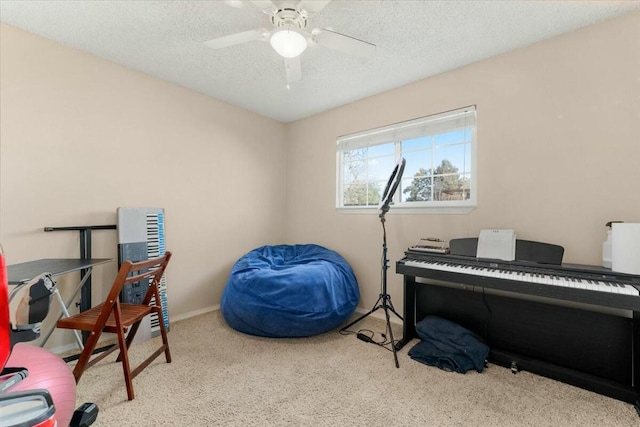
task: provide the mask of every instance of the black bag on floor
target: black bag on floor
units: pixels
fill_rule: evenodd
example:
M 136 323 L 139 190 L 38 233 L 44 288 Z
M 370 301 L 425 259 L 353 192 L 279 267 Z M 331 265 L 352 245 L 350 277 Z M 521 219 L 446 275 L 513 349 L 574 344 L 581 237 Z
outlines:
M 408 355 L 413 359 L 425 364 L 437 367 L 444 370 L 464 373 L 472 369 L 482 373 L 490 348 L 474 333 L 451 321 L 435 316 L 427 316 L 416 324 L 416 331 L 421 341 L 410 349 Z

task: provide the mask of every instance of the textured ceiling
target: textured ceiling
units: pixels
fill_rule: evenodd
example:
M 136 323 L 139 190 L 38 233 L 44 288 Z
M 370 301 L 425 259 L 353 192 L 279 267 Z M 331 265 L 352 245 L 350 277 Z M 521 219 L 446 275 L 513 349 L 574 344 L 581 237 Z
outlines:
M 260 40 L 214 51 L 203 44 L 207 40 L 260 27 L 271 28 L 269 17 L 247 1 L 242 8 L 231 7 L 223 1 L 79 0 L 66 1 L 0 0 L 0 21 L 122 65 L 163 79 L 283 122 L 294 121 L 369 96 L 623 14 L 640 9 L 640 1 L 397 1 L 334 0 L 309 20 L 308 29 L 326 28 L 375 44 L 377 48 L 372 58 L 367 61 L 317 45 L 311 45 L 301 56 L 302 80 L 286 88 L 283 59 L 275 53 L 268 43 Z

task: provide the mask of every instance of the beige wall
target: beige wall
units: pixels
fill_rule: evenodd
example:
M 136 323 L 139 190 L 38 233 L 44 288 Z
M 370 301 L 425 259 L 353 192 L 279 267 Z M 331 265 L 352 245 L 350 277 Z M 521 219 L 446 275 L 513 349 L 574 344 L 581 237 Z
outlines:
M 79 232 L 42 232 L 45 226 L 116 224 L 116 208 L 120 206 L 149 206 L 165 208 L 167 249 L 175 253 L 167 273 L 170 318 L 209 309 L 217 305 L 231 266 L 240 255 L 258 245 L 280 243 L 283 235 L 285 192 L 285 125 L 207 97 L 4 25 L 0 29 L 0 125 L 0 238 L 9 264 L 41 258 L 79 256 Z M 93 257 L 117 258 L 117 235 L 115 231 L 93 231 Z M 116 261 L 107 266 L 95 268 L 94 290 L 100 281 L 107 287 L 115 275 Z M 78 278 L 65 276 L 60 285 L 67 288 Z M 57 346 L 60 332 L 56 332 L 49 347 Z M 97 290 L 93 296 L 101 298 L 105 295 Z
M 343 135 L 473 104 L 477 105 L 479 203 L 477 209 L 467 215 L 402 215 L 391 212 L 386 217 L 390 261 L 389 290 L 396 309 L 402 308 L 401 277 L 395 273 L 395 261 L 403 257 L 403 251 L 420 237 L 476 237 L 482 228 L 514 228 L 520 238 L 564 245 L 566 262 L 600 264 L 606 221 L 640 222 L 640 44 L 640 13 L 635 13 L 434 77 L 293 123 L 288 126 L 287 239 L 292 242 L 320 242 L 342 253 L 354 267 L 362 291 L 361 308 L 370 309 L 379 295 L 382 230 L 377 215 L 340 214 L 335 210 L 336 136 Z
M 402 311 L 401 277 L 395 274 L 395 262 L 417 238 L 427 236 L 449 238 L 475 236 L 484 228 L 515 228 L 519 237 L 564 245 L 566 262 L 599 264 L 607 220 L 640 221 L 640 137 L 640 14 L 635 13 L 375 96 L 287 125 L 276 122 L 182 88 L 6 26 L 0 26 L 0 238 L 10 264 L 43 257 L 75 257 L 79 249 L 77 232 L 43 233 L 43 226 L 114 224 L 117 206 L 158 206 L 166 209 L 168 249 L 176 253 L 168 272 L 170 315 L 175 319 L 217 306 L 230 268 L 239 255 L 261 244 L 316 242 L 341 252 L 354 268 L 362 291 L 361 309 L 369 309 L 379 295 L 382 227 L 376 214 L 340 214 L 335 209 L 335 140 L 337 136 L 472 104 L 478 107 L 479 207 L 467 215 L 387 215 L 390 293 L 397 310 Z M 112 231 L 94 232 L 93 256 L 116 258 L 116 234 Z M 115 272 L 115 264 L 96 269 L 97 281 L 108 284 Z M 155 185 L 143 192 L 143 180 L 150 176 Z

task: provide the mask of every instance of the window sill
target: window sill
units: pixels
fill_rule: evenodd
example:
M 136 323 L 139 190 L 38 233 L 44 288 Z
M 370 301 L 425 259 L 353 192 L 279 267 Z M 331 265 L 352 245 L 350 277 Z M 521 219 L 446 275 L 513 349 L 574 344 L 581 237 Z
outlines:
M 391 208 L 387 214 L 402 214 L 445 215 L 459 215 L 468 214 L 474 210 L 477 206 L 442 206 L 420 207 L 403 207 L 397 206 Z M 336 210 L 342 214 L 363 214 L 367 215 L 374 214 L 379 215 L 380 211 L 375 207 L 337 207 Z

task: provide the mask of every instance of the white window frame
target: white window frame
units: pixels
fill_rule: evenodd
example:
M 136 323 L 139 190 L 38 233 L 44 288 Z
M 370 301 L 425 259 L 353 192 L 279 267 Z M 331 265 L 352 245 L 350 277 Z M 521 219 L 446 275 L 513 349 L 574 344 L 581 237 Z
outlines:
M 336 177 L 336 208 L 342 213 L 378 213 L 377 206 L 344 206 L 343 201 L 344 186 L 343 165 L 344 153 L 351 150 L 394 142 L 395 162 L 399 161 L 402 155 L 401 148 L 402 141 L 441 133 L 463 128 L 470 128 L 470 171 L 469 198 L 465 200 L 400 202 L 400 194 L 403 188 L 399 187 L 393 199 L 393 204 L 389 213 L 405 213 L 462 214 L 471 212 L 477 205 L 478 182 L 477 175 L 477 142 L 476 133 L 477 121 L 476 106 L 472 105 L 454 110 L 415 119 L 369 130 L 338 137 L 336 141 L 337 146 L 336 157 L 337 170 Z

